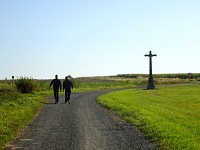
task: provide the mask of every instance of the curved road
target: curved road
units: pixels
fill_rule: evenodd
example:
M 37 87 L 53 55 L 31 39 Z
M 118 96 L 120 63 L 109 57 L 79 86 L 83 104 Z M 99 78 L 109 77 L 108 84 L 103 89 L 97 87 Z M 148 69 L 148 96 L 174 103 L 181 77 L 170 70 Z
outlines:
M 65 104 L 63 95 L 60 98 L 60 104 L 54 104 L 54 100 L 50 99 L 48 103 L 47 103 L 36 118 L 20 135 L 7 145 L 6 150 L 13 149 L 41 150 L 143 150 L 151 150 L 158 149 L 151 143 L 149 141 L 136 127 L 133 127 L 129 124 L 121 120 L 116 116 L 112 114 L 107 110 L 100 106 L 96 101 L 97 96 L 110 92 L 108 91 L 100 91 L 96 92 L 91 92 L 72 94 L 71 98 L 72 104 Z

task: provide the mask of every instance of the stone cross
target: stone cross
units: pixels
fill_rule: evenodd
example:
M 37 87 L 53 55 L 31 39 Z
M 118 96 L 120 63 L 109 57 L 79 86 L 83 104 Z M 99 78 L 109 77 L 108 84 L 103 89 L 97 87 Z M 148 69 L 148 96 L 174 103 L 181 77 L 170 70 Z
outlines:
M 152 57 L 154 56 L 158 56 L 156 54 L 152 54 L 152 53 L 150 50 L 148 55 L 147 54 L 143 56 L 148 56 L 149 57 L 149 77 L 148 82 L 147 89 L 154 89 L 155 87 L 153 81 L 152 68 Z

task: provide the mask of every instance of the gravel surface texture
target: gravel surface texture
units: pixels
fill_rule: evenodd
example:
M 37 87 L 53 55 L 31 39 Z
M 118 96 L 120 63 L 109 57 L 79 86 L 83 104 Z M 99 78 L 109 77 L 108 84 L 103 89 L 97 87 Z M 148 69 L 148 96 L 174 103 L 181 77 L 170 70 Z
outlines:
M 64 97 L 60 95 L 60 100 L 59 104 L 54 104 L 54 98 L 50 99 L 45 105 L 36 118 L 21 134 L 10 142 L 5 149 L 8 150 L 14 149 L 41 150 L 153 150 L 158 149 L 154 144 L 150 143 L 150 140 L 144 136 L 137 127 L 135 127 L 127 123 L 105 109 L 96 102 L 96 98 L 101 95 L 111 91 L 96 91 L 94 92 L 89 92 L 72 94 L 71 99 L 72 104 L 64 103 Z

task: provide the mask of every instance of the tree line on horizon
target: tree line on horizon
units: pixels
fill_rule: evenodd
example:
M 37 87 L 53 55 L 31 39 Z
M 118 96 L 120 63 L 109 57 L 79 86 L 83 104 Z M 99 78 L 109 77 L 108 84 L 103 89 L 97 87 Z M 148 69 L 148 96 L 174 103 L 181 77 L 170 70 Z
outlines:
M 170 73 L 168 74 L 153 74 L 153 77 L 156 78 L 173 78 L 188 79 L 195 79 L 200 77 L 200 73 L 174 73 L 170 74 Z M 149 76 L 149 74 L 118 74 L 117 77 L 128 78 L 136 78 L 143 77 L 145 78 Z

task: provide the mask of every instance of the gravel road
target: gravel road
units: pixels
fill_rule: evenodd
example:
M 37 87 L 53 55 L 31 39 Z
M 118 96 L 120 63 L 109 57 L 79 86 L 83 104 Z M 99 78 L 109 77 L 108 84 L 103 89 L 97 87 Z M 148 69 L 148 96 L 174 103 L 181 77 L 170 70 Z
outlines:
M 96 98 L 100 95 L 110 92 L 108 91 L 99 91 L 97 92 L 88 92 L 82 93 L 72 94 L 71 99 L 72 103 L 70 104 L 64 103 L 64 97 L 61 95 L 59 104 L 54 104 L 54 98 L 50 99 L 48 103 L 46 103 L 44 107 L 33 122 L 16 138 L 7 145 L 6 150 L 15 149 L 40 150 L 150 150 L 159 149 L 148 140 L 138 129 L 123 121 L 121 119 L 102 107 L 96 102 Z

